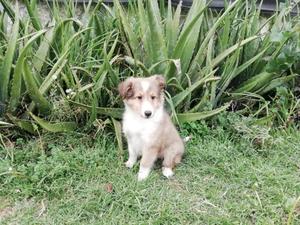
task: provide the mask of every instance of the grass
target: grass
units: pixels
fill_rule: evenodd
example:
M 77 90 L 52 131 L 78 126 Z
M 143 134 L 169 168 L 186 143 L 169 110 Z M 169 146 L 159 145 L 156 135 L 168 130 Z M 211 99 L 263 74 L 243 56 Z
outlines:
M 185 157 L 182 164 L 177 168 L 175 177 L 169 180 L 163 177 L 158 162 L 147 181 L 137 182 L 138 165 L 131 170 L 126 169 L 123 164 L 128 153 L 118 151 L 112 135 L 98 135 L 94 140 L 88 135 L 77 134 L 57 135 L 43 135 L 35 140 L 27 141 L 20 139 L 1 150 L 0 173 L 0 224 L 287 224 L 289 214 L 293 215 L 292 224 L 300 224 L 300 207 L 293 208 L 300 193 L 299 169 L 300 165 L 300 134 L 294 130 L 287 132 L 271 130 L 266 142 L 258 147 L 249 133 L 234 132 L 226 126 L 208 126 L 204 123 L 192 123 L 183 127 L 182 134 L 193 134 L 193 139 L 187 144 Z

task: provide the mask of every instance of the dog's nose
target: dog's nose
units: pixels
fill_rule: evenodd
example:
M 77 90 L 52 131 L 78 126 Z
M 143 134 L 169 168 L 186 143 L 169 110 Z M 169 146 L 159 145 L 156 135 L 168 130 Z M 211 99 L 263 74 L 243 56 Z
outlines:
M 152 112 L 150 111 L 145 111 L 144 113 L 147 118 L 149 118 L 152 114 Z

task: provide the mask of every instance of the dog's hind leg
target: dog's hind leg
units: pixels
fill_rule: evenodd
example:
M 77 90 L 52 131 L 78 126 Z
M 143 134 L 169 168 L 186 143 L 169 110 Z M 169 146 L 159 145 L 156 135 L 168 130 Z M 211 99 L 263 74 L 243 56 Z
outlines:
M 174 165 L 174 156 L 170 154 L 166 154 L 168 155 L 165 155 L 163 162 L 162 172 L 165 177 L 169 178 L 174 175 L 174 173 L 172 169 Z
M 178 148 L 175 146 L 174 145 L 172 149 L 166 149 L 166 153 L 164 156 L 162 172 L 165 177 L 169 178 L 174 175 L 173 169 L 175 166 L 175 165 L 180 163 L 181 162 L 182 154 L 183 154 L 181 148 Z

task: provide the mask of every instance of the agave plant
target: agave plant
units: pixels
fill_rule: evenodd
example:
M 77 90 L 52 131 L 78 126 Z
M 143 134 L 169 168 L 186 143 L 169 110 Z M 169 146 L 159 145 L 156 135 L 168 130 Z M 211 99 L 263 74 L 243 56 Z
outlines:
M 128 64 L 137 66 L 144 75 L 151 73 L 161 73 L 165 75 L 171 87 L 168 90 L 170 94 L 169 104 L 173 112 L 185 112 L 188 117 L 180 117 L 182 119 L 202 117 L 200 112 L 207 109 L 219 111 L 225 108 L 217 108 L 229 101 L 251 93 L 262 95 L 269 93 L 273 89 L 294 79 L 297 75 L 292 69 L 298 61 L 299 44 L 296 40 L 299 35 L 299 16 L 292 18 L 289 13 L 292 8 L 290 4 L 282 5 L 280 13 L 275 14 L 266 20 L 260 14 L 260 6 L 255 5 L 255 1 L 235 1 L 227 6 L 224 11 L 217 13 L 207 8 L 208 4 L 205 0 L 194 1 L 187 15 L 181 21 L 181 3 L 174 11 L 169 0 L 165 13 L 161 13 L 158 2 L 138 0 L 136 4 L 131 4 L 130 9 L 126 10 L 115 0 L 114 3 L 120 25 L 122 37 L 126 42 L 126 60 Z M 285 49 L 298 49 L 292 56 L 285 53 Z M 281 65 L 276 67 L 277 62 Z
M 1 116 L 21 128 L 32 133 L 36 132 L 34 122 L 46 129 L 54 132 L 72 130 L 76 127 L 75 118 L 67 118 L 67 122 L 61 123 L 67 117 L 63 115 L 57 116 L 54 111 L 59 110 L 58 102 L 63 101 L 63 105 L 70 106 L 69 99 L 78 102 L 93 102 L 98 105 L 98 97 L 102 95 L 100 104 L 108 101 L 112 97 L 110 88 L 115 87 L 119 80 L 111 65 L 119 57 L 115 54 L 118 43 L 118 32 L 113 26 L 113 21 L 97 12 L 101 5 L 101 1 L 90 11 L 90 3 L 86 9 L 86 20 L 85 24 L 76 19 L 74 3 L 62 6 L 68 9 L 67 18 L 61 18 L 59 6 L 56 2 L 51 9 L 53 17 L 52 24 L 43 26 L 41 21 L 37 16 L 37 1 L 25 2 L 29 17 L 20 19 L 18 6 L 14 7 L 6 0 L 0 0 L 5 10 L 1 18 L 2 37 L 1 42 L 2 43 L 0 77 L 1 81 L 0 86 Z M 118 116 L 120 112 L 104 108 L 97 108 L 100 113 L 110 116 Z M 5 25 L 6 14 L 13 23 L 11 35 L 7 31 Z M 59 123 L 50 123 L 40 117 L 50 120 L 59 119 Z M 106 91 L 100 91 L 105 81 L 107 82 Z M 109 81 L 106 80 L 109 73 Z M 98 91 L 100 94 L 92 94 Z
M 296 77 L 295 67 L 299 59 L 299 16 L 293 17 L 289 16 L 290 4 L 283 5 L 281 11 L 266 19 L 262 19 L 259 6 L 253 1 L 244 1 L 238 0 L 230 4 L 221 12 L 212 11 L 205 0 L 193 1 L 192 7 L 187 13 L 182 10 L 180 2 L 174 9 L 169 1 L 165 6 L 164 1 L 150 0 L 131 1 L 126 9 L 116 0 L 111 8 L 100 1 L 94 5 L 91 0 L 84 6 L 82 19 L 77 17 L 76 12 L 77 4 L 72 1 L 61 3 L 55 2 L 48 7 L 53 21 L 45 25 L 38 15 L 37 1 L 24 1 L 29 17 L 19 17 L 18 7 L 7 0 L 0 0 L 4 10 L 0 16 L 0 121 L 0 125 L 6 127 L 17 126 L 32 133 L 36 132 L 36 125 L 53 132 L 74 130 L 78 123 L 90 125 L 99 117 L 110 118 L 117 132 L 118 142 L 121 146 L 119 119 L 122 112 L 120 99 L 117 94 L 117 83 L 129 76 L 146 76 L 156 73 L 164 74 L 169 84 L 166 94 L 168 106 L 175 120 L 180 123 L 209 117 L 227 109 L 231 100 L 238 101 L 248 95 L 268 95 L 274 88 L 288 83 Z M 14 23 L 9 33 L 7 28 L 7 19 Z

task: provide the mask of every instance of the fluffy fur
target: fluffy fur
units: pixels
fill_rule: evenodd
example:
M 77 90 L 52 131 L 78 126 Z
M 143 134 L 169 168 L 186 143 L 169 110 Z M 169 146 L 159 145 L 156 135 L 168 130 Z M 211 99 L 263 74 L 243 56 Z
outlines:
M 125 165 L 131 169 L 136 162 L 138 157 L 141 157 L 140 167 L 138 175 L 138 180 L 143 180 L 147 178 L 155 161 L 159 158 L 163 158 L 163 175 L 169 178 L 173 175 L 173 169 L 176 164 L 180 163 L 184 150 L 184 144 L 175 127 L 172 123 L 169 116 L 164 109 L 164 93 L 165 81 L 163 77 L 159 75 L 155 75 L 147 78 L 135 78 L 131 77 L 127 79 L 119 85 L 119 91 L 125 106 L 125 111 L 123 115 L 123 131 L 127 139 L 128 144 L 129 158 Z

